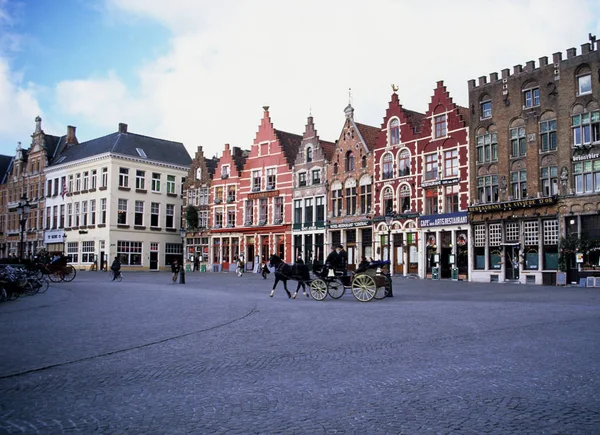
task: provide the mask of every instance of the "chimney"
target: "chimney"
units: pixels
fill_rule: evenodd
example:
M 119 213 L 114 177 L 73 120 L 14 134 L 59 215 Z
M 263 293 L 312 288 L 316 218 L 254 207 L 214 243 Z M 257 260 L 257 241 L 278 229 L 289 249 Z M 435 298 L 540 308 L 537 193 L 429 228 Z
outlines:
M 119 123 L 118 133 L 127 133 L 127 124 L 123 123 Z
M 67 128 L 66 143 L 69 145 L 73 145 L 78 143 L 78 141 L 76 137 L 76 127 L 74 126 L 70 126 L 70 124 Z

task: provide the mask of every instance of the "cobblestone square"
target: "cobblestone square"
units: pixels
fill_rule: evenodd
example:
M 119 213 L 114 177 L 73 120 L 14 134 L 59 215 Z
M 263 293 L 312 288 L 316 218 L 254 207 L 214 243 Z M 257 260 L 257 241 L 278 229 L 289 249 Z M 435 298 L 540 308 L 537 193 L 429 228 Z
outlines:
M 300 294 L 296 300 L 288 299 L 281 287 L 269 298 L 273 275 L 267 281 L 254 274 L 186 274 L 186 285 L 171 285 L 169 273 L 125 273 L 122 283 L 110 282 L 104 272 L 80 272 L 72 283 L 52 284 L 47 293 L 0 304 L 0 434 L 114 433 L 155 434 L 211 433 L 268 434 L 292 433 L 399 434 L 447 433 L 600 434 L 600 289 L 394 279 L 394 298 L 360 304 L 348 291 L 340 300 L 315 301 Z

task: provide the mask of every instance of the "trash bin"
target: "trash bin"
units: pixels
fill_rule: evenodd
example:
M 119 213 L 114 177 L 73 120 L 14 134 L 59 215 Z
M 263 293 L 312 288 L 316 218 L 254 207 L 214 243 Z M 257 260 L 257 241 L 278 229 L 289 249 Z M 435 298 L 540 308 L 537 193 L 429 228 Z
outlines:
M 433 267 L 432 270 L 432 279 L 435 280 L 439 280 L 439 268 L 437 267 Z
M 204 264 L 203 263 L 200 267 L 200 272 L 202 273 L 206 273 L 206 265 Z
M 458 272 L 459 272 L 458 268 L 454 267 L 451 270 L 451 279 L 454 281 L 458 281 Z

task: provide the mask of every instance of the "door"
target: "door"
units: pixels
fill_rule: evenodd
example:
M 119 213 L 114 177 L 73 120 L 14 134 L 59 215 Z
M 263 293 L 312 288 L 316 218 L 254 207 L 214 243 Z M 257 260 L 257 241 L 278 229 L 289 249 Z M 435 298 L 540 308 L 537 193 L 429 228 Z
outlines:
M 519 246 L 505 246 L 505 280 L 519 280 Z
M 254 263 L 255 259 L 255 255 L 254 246 L 252 243 L 251 245 L 247 245 L 247 255 L 246 257 L 248 260 L 246 267 L 246 270 L 250 270 L 250 271 L 254 270 L 255 266 L 256 266 Z
M 440 274 L 440 278 L 451 278 L 451 266 L 449 260 L 452 253 L 452 248 L 441 248 L 440 269 L 441 267 Z
M 158 270 L 158 252 L 154 251 L 152 252 L 150 252 L 150 256 L 149 267 L 150 270 Z
M 104 251 L 101 251 L 100 256 L 100 270 L 106 270 L 106 259 Z

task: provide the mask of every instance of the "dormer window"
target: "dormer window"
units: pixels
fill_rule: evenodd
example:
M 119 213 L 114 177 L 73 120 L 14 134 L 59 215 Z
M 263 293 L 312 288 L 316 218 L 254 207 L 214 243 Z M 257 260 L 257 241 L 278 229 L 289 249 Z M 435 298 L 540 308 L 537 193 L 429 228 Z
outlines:
M 147 158 L 147 156 L 145 152 L 142 148 L 136 148 L 136 150 L 139 156 L 143 158 Z
M 435 133 L 435 138 L 438 138 L 445 137 L 447 133 L 447 121 L 446 114 L 442 114 L 434 117 Z
M 392 145 L 396 145 L 400 143 L 400 123 L 398 119 L 394 119 L 390 124 L 390 144 Z
M 313 152 L 312 147 L 308 147 L 306 150 L 306 163 L 311 163 L 313 160 Z
M 201 168 L 197 168 L 196 171 L 196 180 L 201 180 L 202 176 L 202 170 Z
M 224 179 L 229 178 L 229 165 L 223 165 L 221 169 L 221 178 Z

